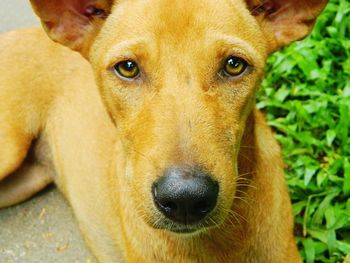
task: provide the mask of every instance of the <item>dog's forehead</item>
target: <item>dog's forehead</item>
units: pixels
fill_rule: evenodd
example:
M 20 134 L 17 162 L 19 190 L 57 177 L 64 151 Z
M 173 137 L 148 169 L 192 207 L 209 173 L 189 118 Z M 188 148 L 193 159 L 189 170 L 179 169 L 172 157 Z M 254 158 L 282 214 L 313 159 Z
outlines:
M 116 14 L 115 15 L 117 21 L 122 17 L 127 20 L 122 23 L 127 22 L 125 26 L 134 28 L 136 27 L 152 29 L 151 32 L 160 34 L 164 32 L 169 33 L 177 33 L 180 35 L 186 35 L 186 33 L 197 30 L 205 30 L 211 27 L 219 27 L 223 30 L 228 27 L 231 31 L 247 23 L 247 16 L 249 13 L 246 8 L 244 1 L 240 0 L 176 0 L 172 1 L 166 0 L 138 0 L 134 1 L 126 1 L 120 4 L 115 5 Z
M 136 37 L 149 39 L 160 44 L 181 46 L 181 44 L 190 45 L 188 43 L 199 44 L 210 37 L 214 39 L 216 35 L 234 36 L 247 42 L 252 46 L 262 48 L 260 31 L 255 20 L 247 9 L 244 0 L 176 0 L 172 1 L 166 0 L 136 0 L 134 1 L 128 1 L 116 2 L 112 12 L 105 26 L 108 40 L 104 42 L 111 46 L 115 45 L 116 43 L 136 38 Z
M 165 0 L 145 1 L 139 0 L 140 6 L 139 12 L 141 16 L 143 15 L 149 21 L 149 25 L 153 28 L 157 28 L 157 24 L 160 31 L 174 32 L 186 32 L 186 29 L 192 29 L 207 28 L 208 26 L 227 25 L 227 23 L 236 22 L 240 22 L 244 16 L 245 6 L 242 1 L 238 0 L 234 1 L 222 0 L 215 1 L 211 0 L 190 0 L 192 1 L 181 0 L 169 1 Z M 146 16 L 150 13 L 150 17 Z

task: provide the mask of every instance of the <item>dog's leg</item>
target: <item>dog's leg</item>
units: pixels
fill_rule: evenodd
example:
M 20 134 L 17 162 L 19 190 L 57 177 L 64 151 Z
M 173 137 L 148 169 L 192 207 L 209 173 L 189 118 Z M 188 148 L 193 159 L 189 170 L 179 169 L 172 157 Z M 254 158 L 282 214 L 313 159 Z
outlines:
M 31 196 L 49 183 L 49 179 L 45 175 L 45 169 L 35 162 L 28 162 L 25 158 L 27 157 L 29 149 L 32 143 L 33 136 L 33 127 L 29 127 L 27 119 L 24 116 L 25 109 L 13 107 L 15 95 L 11 97 L 10 94 L 7 98 L 7 105 L 5 102 L 0 108 L 0 208 L 12 205 L 22 201 Z M 5 97 L 3 92 L 0 97 Z M 37 126 L 35 122 L 32 126 Z
M 0 208 L 7 207 L 16 204 L 25 200 L 32 196 L 36 193 L 44 188 L 48 185 L 54 180 L 50 177 L 50 173 L 49 169 L 45 166 L 41 164 L 36 163 L 34 164 L 25 164 L 10 176 L 6 178 L 0 182 Z
M 0 116 L 1 124 L 0 128 L 0 182 L 7 176 L 16 170 L 20 166 L 24 159 L 26 155 L 29 148 L 31 142 L 31 138 L 30 138 L 24 134 L 18 129 L 11 127 L 3 127 L 3 125 L 11 126 L 10 124 Z
M 50 155 L 46 145 L 43 139 L 33 140 L 33 136 L 30 132 L 26 132 L 28 125 L 22 125 L 26 123 L 25 119 L 21 120 L 16 111 L 7 115 L 12 117 L 7 119 L 0 115 L 0 120 L 5 120 L 0 127 L 0 208 L 7 207 L 16 204 L 25 200 L 44 188 L 53 181 L 52 171 L 46 159 Z M 37 125 L 32 124 L 31 130 L 37 130 Z M 19 124 L 13 123 L 17 120 Z

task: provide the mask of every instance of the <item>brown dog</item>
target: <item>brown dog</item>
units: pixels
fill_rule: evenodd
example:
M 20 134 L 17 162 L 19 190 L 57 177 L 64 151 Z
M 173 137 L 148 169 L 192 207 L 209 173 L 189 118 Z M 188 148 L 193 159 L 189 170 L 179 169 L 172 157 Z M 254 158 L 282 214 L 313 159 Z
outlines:
M 0 182 L 0 206 L 5 207 L 24 200 L 54 181 L 70 202 L 88 245 L 101 262 L 288 262 L 300 262 L 293 236 L 293 222 L 292 211 L 284 179 L 279 147 L 260 113 L 254 109 L 255 95 L 264 72 L 265 60 L 270 53 L 292 41 L 305 37 L 310 32 L 317 16 L 325 6 L 327 0 L 190 0 L 119 0 L 30 0 L 48 34 L 53 40 L 80 52 L 90 63 L 92 67 L 78 54 L 49 40 L 40 29 L 30 29 L 5 34 L 0 37 Z

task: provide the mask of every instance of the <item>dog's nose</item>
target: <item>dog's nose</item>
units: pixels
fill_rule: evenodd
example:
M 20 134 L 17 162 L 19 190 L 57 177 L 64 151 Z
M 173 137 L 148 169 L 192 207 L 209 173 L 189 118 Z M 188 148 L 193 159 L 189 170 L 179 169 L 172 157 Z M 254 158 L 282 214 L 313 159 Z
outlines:
M 219 190 L 219 184 L 206 173 L 197 168 L 174 167 L 167 170 L 164 176 L 163 176 L 154 184 L 152 189 L 154 201 L 158 209 L 168 218 L 176 222 L 184 224 L 192 224 L 198 222 L 213 210 L 216 204 Z

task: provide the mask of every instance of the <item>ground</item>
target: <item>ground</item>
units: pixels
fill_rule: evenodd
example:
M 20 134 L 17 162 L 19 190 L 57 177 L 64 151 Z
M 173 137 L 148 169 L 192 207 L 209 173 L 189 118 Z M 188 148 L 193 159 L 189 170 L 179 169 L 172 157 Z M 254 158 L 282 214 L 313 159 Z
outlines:
M 65 263 L 91 263 L 96 262 L 94 258 L 85 246 L 80 235 L 78 227 L 73 217 L 71 209 L 56 188 L 52 186 L 30 200 L 22 204 L 6 209 L 0 209 L 0 263 L 52 263 L 56 262 Z M 40 24 L 34 16 L 29 6 L 29 1 L 17 0 L 0 0 L 0 33 L 18 28 Z

